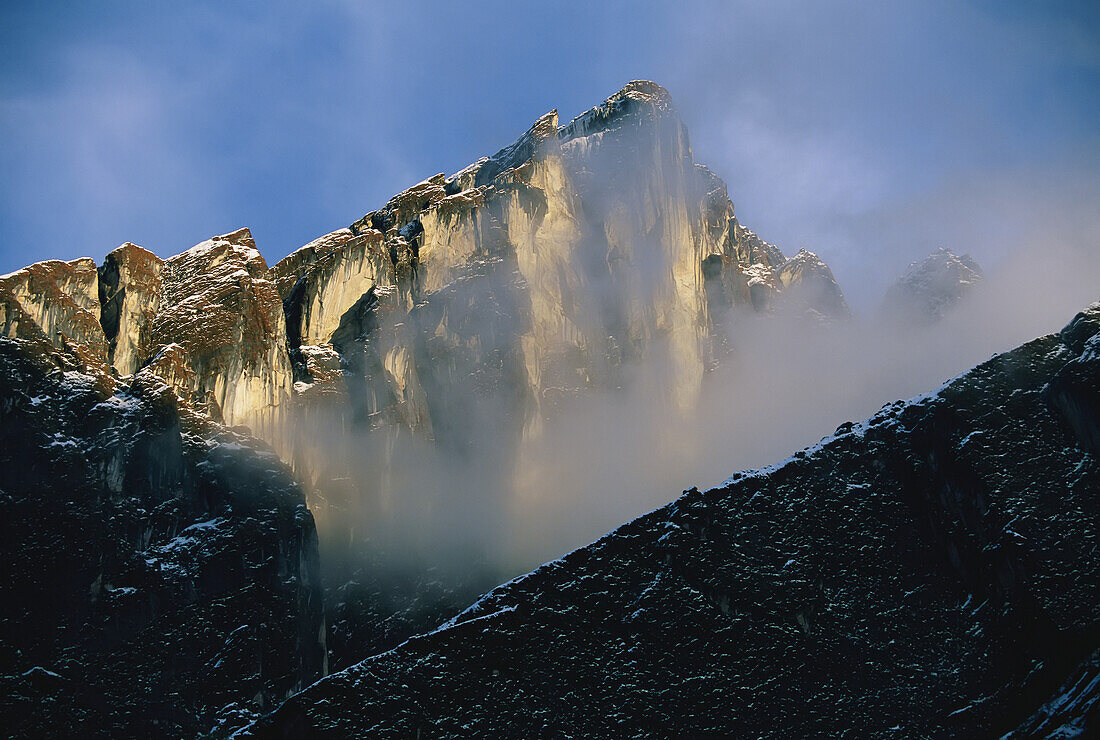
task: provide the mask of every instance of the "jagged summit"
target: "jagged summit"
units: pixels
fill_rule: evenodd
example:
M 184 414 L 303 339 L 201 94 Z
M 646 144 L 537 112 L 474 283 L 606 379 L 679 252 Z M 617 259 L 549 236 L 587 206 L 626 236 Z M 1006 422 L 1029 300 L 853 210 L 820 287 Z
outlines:
M 666 89 L 653 82 L 642 80 L 628 82 L 624 87 L 601 104 L 581 114 L 560 129 L 558 133 L 559 138 L 564 141 L 583 136 L 612 127 L 615 122 L 631 115 L 648 114 L 659 116 L 676 113 L 671 97 Z
M 738 222 L 724 181 L 695 160 L 667 89 L 638 79 L 563 126 L 552 110 L 510 145 L 450 176 L 438 173 L 393 196 L 385 205 L 291 253 L 269 269 L 247 228 L 216 236 L 164 261 L 135 245 L 122 245 L 97 268 L 91 260 L 44 264 L 3 278 L 5 334 L 11 336 L 19 324 L 37 323 L 53 342 L 75 341 L 125 377 L 149 365 L 180 394 L 181 400 L 231 425 L 246 424 L 303 468 L 311 455 L 296 451 L 288 426 L 292 407 L 343 400 L 352 417 L 377 425 L 398 424 L 446 440 L 457 387 L 453 376 L 441 377 L 437 361 L 449 367 L 461 356 L 467 371 L 485 378 L 487 392 L 515 386 L 515 424 L 533 434 L 558 403 L 590 388 L 617 385 L 622 366 L 645 356 L 654 342 L 670 345 L 674 359 L 669 391 L 685 408 L 696 399 L 703 376 L 724 350 L 723 316 L 730 310 L 770 311 L 796 303 L 825 318 L 847 315 L 845 301 L 827 266 L 809 252 L 790 259 Z
M 884 310 L 889 317 L 902 322 L 916 324 L 931 324 L 939 320 L 957 304 L 971 294 L 983 281 L 982 270 L 973 258 L 966 254 L 959 256 L 941 246 L 924 259 L 910 264 L 898 281 L 888 290 L 884 302 Z
M 666 88 L 655 82 L 648 80 L 634 80 L 625 84 L 621 89 L 606 100 L 605 105 L 614 103 L 625 98 L 629 98 L 661 107 L 671 109 L 673 105 L 670 95 Z
M 802 303 L 819 316 L 846 316 L 844 299 L 827 266 L 809 252 L 786 260 L 780 250 L 737 222 L 725 182 L 695 160 L 667 90 L 653 82 L 638 79 L 561 127 L 555 110 L 543 116 L 515 142 L 448 177 L 441 172 L 395 195 L 379 209 L 298 249 L 269 269 L 247 228 L 216 236 L 164 261 L 134 244 L 115 249 L 98 269 L 91 260 L 43 264 L 3 278 L 5 334 L 12 335 L 19 323 L 37 323 L 54 342 L 74 340 L 125 376 L 151 365 L 180 393 L 181 399 L 230 424 L 246 424 L 290 456 L 293 445 L 286 437 L 286 414 L 304 392 L 314 399 L 346 397 L 357 418 L 385 419 L 445 438 L 440 399 L 454 393 L 453 380 L 438 378 L 434 362 L 470 345 L 470 332 L 489 331 L 465 359 L 471 370 L 494 366 L 488 388 L 519 385 L 517 424 L 533 432 L 559 401 L 600 385 L 615 385 L 623 363 L 644 357 L 653 342 L 669 343 L 675 357 L 670 390 L 686 407 L 696 398 L 703 375 L 722 350 L 722 316 L 731 309 L 770 311 L 786 303 Z M 490 330 L 481 325 L 485 301 L 492 303 L 495 323 Z M 346 386 L 342 371 L 365 375 Z M 428 334 L 434 351 L 423 352 Z
M 803 305 L 811 311 L 827 319 L 842 319 L 850 316 L 850 311 L 842 292 L 829 267 L 814 253 L 802 247 L 797 254 L 783 263 L 778 270 L 778 276 L 784 287 Z
M 510 145 L 503 148 L 490 157 L 483 157 L 445 180 L 446 194 L 452 194 L 491 183 L 496 177 L 506 170 L 515 168 L 534 157 L 542 144 L 558 134 L 558 111 L 555 109 L 542 116 L 518 139 Z
M 628 83 L 619 91 L 605 100 L 602 104 L 582 113 L 567 124 L 559 127 L 559 116 L 557 108 L 541 116 L 519 139 L 490 156 L 484 157 L 445 179 L 446 192 L 450 195 L 473 188 L 487 185 L 506 170 L 513 169 L 532 159 L 546 142 L 555 137 L 562 143 L 611 127 L 615 120 L 649 110 L 665 113 L 674 111 L 670 95 L 664 88 L 650 81 L 640 80 Z

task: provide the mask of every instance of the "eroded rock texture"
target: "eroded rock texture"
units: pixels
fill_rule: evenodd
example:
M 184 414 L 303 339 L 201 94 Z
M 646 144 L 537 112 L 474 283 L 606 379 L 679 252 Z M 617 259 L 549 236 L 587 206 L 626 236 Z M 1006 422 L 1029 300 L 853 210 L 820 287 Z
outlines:
M 155 352 L 162 352 L 176 344 L 185 359 L 180 373 L 168 378 L 181 394 L 190 394 L 195 403 L 203 405 L 210 417 L 223 420 L 230 425 L 245 425 L 262 438 L 274 441 L 280 407 L 290 399 L 292 372 L 286 346 L 286 326 L 280 296 L 247 228 L 206 241 L 164 262 L 161 305 L 152 324 L 152 345 Z M 156 367 L 156 354 L 149 360 Z
M 97 267 L 89 257 L 68 262 L 49 260 L 31 265 L 7 276 L 0 277 L 0 319 L 3 323 L 3 337 L 43 336 L 58 348 L 80 348 L 87 360 L 101 365 L 107 361 L 108 345 L 99 321 L 100 310 Z
M 1100 304 L 1095 304 L 1059 335 L 1045 336 L 986 362 L 928 396 L 889 405 L 867 422 L 841 425 L 835 435 L 773 467 L 734 476 L 720 489 L 687 491 L 679 500 L 491 592 L 448 624 L 314 684 L 249 731 L 259 737 L 448 736 L 790 736 L 993 737 L 1016 730 L 1023 737 L 1095 730 L 1100 567 L 1096 525 L 1100 475 L 1094 451 L 1100 367 L 1096 365 Z
M 151 252 L 131 243 L 125 243 L 107 255 L 103 265 L 98 270 L 98 285 L 102 328 L 110 344 L 109 362 L 122 375 L 131 375 L 138 372 L 155 352 L 152 337 L 153 322 L 158 313 L 163 285 L 162 279 L 163 261 Z

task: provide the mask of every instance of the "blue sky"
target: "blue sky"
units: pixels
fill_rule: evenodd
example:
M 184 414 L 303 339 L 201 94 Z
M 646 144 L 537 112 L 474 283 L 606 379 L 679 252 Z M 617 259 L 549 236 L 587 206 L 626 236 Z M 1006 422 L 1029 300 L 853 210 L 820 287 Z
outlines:
M 905 264 L 942 244 L 993 266 L 1023 242 L 1055 238 L 1100 250 L 1100 6 L 1094 3 L 939 2 L 827 3 L 762 2 L 189 3 L 5 3 L 0 11 L 0 274 L 48 257 L 101 256 L 126 240 L 166 256 L 240 226 L 250 226 L 270 264 L 310 239 L 349 223 L 406 186 L 440 171 L 452 172 L 511 141 L 542 113 L 556 107 L 566 119 L 601 101 L 630 79 L 651 78 L 668 87 L 690 130 L 695 154 L 727 181 L 741 221 L 791 254 L 804 245 L 825 257 L 856 304 L 870 301 Z

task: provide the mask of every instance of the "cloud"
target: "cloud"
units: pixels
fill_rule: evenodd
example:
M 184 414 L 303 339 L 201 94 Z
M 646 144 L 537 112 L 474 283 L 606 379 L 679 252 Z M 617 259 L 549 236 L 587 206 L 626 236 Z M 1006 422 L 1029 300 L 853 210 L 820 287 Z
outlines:
M 957 251 L 977 250 L 981 261 L 994 263 L 1017 248 L 1023 214 L 1037 213 L 1058 200 L 1063 217 L 1078 221 L 1068 210 L 1088 208 L 1080 191 L 1094 192 L 1100 177 L 1094 122 L 1100 111 L 1100 57 L 1097 53 L 1095 11 L 1065 3 L 1040 8 L 1001 4 L 936 2 L 910 5 L 743 3 L 688 3 L 670 18 L 679 49 L 668 84 L 687 118 L 697 158 L 726 179 L 741 221 L 790 253 L 805 245 L 827 260 L 858 310 L 870 309 L 900 267 L 942 244 Z

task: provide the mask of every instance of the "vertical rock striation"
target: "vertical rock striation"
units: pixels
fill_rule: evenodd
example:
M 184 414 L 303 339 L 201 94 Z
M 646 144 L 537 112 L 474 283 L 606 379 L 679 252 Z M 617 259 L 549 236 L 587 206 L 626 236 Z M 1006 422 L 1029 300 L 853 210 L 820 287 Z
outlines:
M 79 346 L 88 359 L 103 363 L 107 361 L 108 345 L 99 322 L 100 311 L 98 273 L 94 261 L 88 257 L 67 262 L 50 260 L 34 264 L 0 278 L 0 319 L 5 337 L 45 336 L 55 347 Z
M 280 408 L 289 400 L 293 378 L 287 349 L 286 326 L 282 301 L 248 229 L 241 230 L 211 239 L 165 261 L 161 274 L 162 290 L 159 309 L 152 322 L 150 361 L 157 366 L 157 354 L 178 351 L 184 359 L 187 374 L 174 374 L 167 379 L 176 384 L 176 390 L 214 418 L 231 425 L 246 425 L 259 437 L 275 441 Z
M 305 246 L 268 269 L 247 229 L 213 238 L 165 261 L 129 242 L 110 253 L 98 270 L 90 260 L 39 263 L 0 280 L 5 335 L 15 336 L 29 320 L 56 344 L 73 341 L 125 377 L 147 368 L 169 383 L 190 406 L 230 425 L 244 425 L 269 442 L 313 485 L 331 461 L 300 429 L 336 424 L 408 430 L 457 449 L 468 443 L 462 429 L 482 397 L 495 397 L 498 422 L 516 444 L 535 435 L 561 404 L 593 388 L 618 388 L 626 381 L 623 369 L 644 356 L 666 357 L 666 393 L 681 409 L 692 407 L 705 374 L 727 349 L 725 315 L 733 309 L 773 311 L 783 293 L 800 294 L 817 314 L 840 317 L 848 311 L 828 268 L 808 252 L 786 261 L 781 251 L 738 223 L 724 182 L 693 159 L 687 132 L 666 90 L 652 82 L 637 80 L 564 126 L 552 110 L 515 142 L 449 177 L 440 173 L 398 194 L 383 207 Z
M 507 422 L 521 436 L 534 434 L 558 404 L 590 388 L 621 386 L 623 364 L 658 351 L 669 357 L 668 392 L 685 409 L 696 400 L 703 376 L 721 351 L 722 316 L 733 307 L 768 309 L 786 288 L 811 295 L 813 308 L 826 315 L 845 315 L 848 310 L 827 266 L 800 256 L 788 264 L 780 251 L 737 223 L 724 182 L 693 159 L 686 130 L 663 87 L 638 80 L 562 127 L 554 110 L 542 117 L 515 143 L 449 177 L 437 175 L 394 197 L 386 206 L 288 256 L 271 270 L 286 307 L 291 352 L 295 357 L 300 392 L 318 397 L 346 394 L 356 419 L 389 420 L 447 440 L 457 397 L 471 376 L 479 379 L 473 390 L 509 394 Z M 338 379 L 331 371 L 339 365 L 351 373 Z

